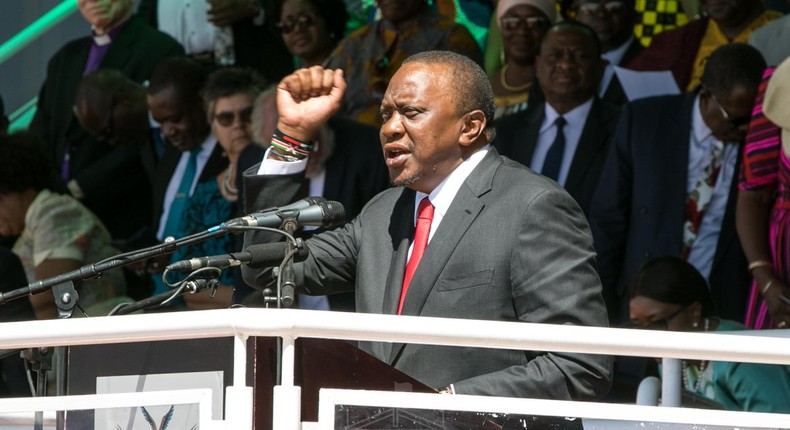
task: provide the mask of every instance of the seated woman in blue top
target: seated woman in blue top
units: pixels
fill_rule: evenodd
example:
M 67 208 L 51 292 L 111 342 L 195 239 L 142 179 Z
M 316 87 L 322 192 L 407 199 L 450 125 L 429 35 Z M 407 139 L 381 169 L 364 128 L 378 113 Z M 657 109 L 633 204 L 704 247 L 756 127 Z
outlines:
M 739 322 L 717 318 L 706 281 L 695 268 L 679 257 L 662 257 L 648 261 L 637 272 L 632 280 L 629 291 L 629 309 L 631 323 L 643 328 L 679 331 L 727 331 L 746 330 Z M 685 360 L 682 367 L 684 388 L 714 401 L 729 410 L 790 413 L 790 367 L 767 364 Z

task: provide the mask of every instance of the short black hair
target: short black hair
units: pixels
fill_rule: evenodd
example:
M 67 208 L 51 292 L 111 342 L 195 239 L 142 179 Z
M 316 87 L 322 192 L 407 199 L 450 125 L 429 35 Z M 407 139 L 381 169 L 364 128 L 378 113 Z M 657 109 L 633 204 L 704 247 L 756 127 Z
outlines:
M 562 20 L 551 25 L 546 32 L 545 32 L 540 44 L 541 52 L 548 35 L 552 30 L 556 31 L 563 28 L 572 28 L 588 34 L 593 42 L 596 56 L 600 57 L 603 51 L 602 46 L 597 34 L 593 28 L 586 24 L 575 20 Z
M 465 113 L 480 109 L 484 114 L 487 122 L 486 131 L 490 143 L 494 137 L 494 119 L 495 107 L 493 91 L 488 77 L 484 70 L 474 61 L 468 57 L 451 51 L 425 51 L 410 56 L 403 61 L 403 65 L 412 62 L 417 62 L 427 64 L 445 64 L 450 66 L 451 75 L 447 77 L 452 86 L 452 93 L 457 104 L 456 108 L 459 113 Z
M 180 100 L 186 100 L 199 99 L 200 91 L 207 79 L 208 75 L 208 70 L 197 62 L 186 57 L 171 57 L 163 60 L 156 65 L 150 76 L 147 93 L 152 95 L 169 88 L 173 88 Z
M 55 172 L 53 163 L 44 150 L 43 140 L 37 135 L 31 132 L 17 132 L 8 135 L 0 136 L 0 194 L 4 194 L 25 191 L 32 189 L 36 191 L 55 188 Z
M 706 281 L 696 268 L 682 258 L 674 256 L 666 256 L 652 259 L 643 264 L 631 279 L 628 292 L 629 300 L 641 296 L 665 303 L 686 306 L 699 302 L 702 306 L 702 317 L 710 317 L 715 315 L 715 306 Z
M 750 91 L 756 91 L 762 79 L 763 72 L 767 66 L 765 60 L 760 52 L 750 45 L 739 43 L 724 44 L 715 50 L 707 60 L 700 82 L 703 87 L 718 97 L 726 97 L 737 87 L 742 87 Z

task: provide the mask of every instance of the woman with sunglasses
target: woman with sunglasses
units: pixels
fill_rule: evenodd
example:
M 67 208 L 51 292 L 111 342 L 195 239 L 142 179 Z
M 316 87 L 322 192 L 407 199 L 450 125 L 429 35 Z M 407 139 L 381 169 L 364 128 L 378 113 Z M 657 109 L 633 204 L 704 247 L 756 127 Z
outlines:
M 208 117 L 213 133 L 228 159 L 228 167 L 217 178 L 217 184 L 224 199 L 230 202 L 236 202 L 238 198 L 237 169 L 240 155 L 245 148 L 253 142 L 251 119 L 255 98 L 265 89 L 265 82 L 259 74 L 252 69 L 226 68 L 213 72 L 201 92 Z
M 535 80 L 535 59 L 539 52 L 541 40 L 556 18 L 555 0 L 500 0 L 497 6 L 497 21 L 500 27 L 503 44 L 504 64 L 489 76 L 494 93 L 496 109 L 495 118 L 515 113 L 526 109 L 530 91 Z
M 310 67 L 316 65 L 323 65 L 336 46 L 344 38 L 348 16 L 344 0 L 285 0 L 279 12 L 279 21 L 276 25 L 282 36 L 284 44 L 288 50 L 295 58 L 297 67 Z
M 714 305 L 706 281 L 696 269 L 682 258 L 670 256 L 652 259 L 641 267 L 632 279 L 629 289 L 629 310 L 631 323 L 639 328 L 694 332 L 716 332 L 745 330 L 744 326 L 737 322 L 719 318 L 715 314 Z M 682 364 L 682 377 L 684 389 L 714 401 L 726 409 L 755 412 L 790 413 L 790 367 L 766 364 L 713 361 L 684 360 Z

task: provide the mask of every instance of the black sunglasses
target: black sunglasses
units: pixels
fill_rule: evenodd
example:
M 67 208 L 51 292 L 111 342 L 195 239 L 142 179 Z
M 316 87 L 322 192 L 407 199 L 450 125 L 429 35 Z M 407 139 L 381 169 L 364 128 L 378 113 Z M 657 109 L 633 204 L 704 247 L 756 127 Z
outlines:
M 529 17 L 522 17 L 510 15 L 508 16 L 503 16 L 500 20 L 500 28 L 505 30 L 512 31 L 525 27 L 530 30 L 542 30 L 548 28 L 549 24 L 548 20 L 542 17 L 531 16 Z
M 683 306 L 669 315 L 659 320 L 652 321 L 646 324 L 642 325 L 632 323 L 628 325 L 629 327 L 642 329 L 653 330 L 667 330 L 669 322 L 676 317 L 685 310 L 688 306 Z
M 228 127 L 232 126 L 235 122 L 236 117 L 238 117 L 242 124 L 247 124 L 251 123 L 251 119 L 253 108 L 252 106 L 246 108 L 236 112 L 231 112 L 227 111 L 218 113 L 214 115 L 214 119 L 223 127 Z
M 726 111 L 717 98 L 712 92 L 708 90 L 708 93 L 716 105 L 722 115 L 727 122 L 734 128 L 738 128 L 749 123 L 751 119 L 751 116 L 747 115 L 735 118 L 731 117 L 729 113 Z
M 275 27 L 283 34 L 288 34 L 292 32 L 297 29 L 297 27 L 301 29 L 309 27 L 315 24 L 316 17 L 313 13 L 303 12 L 298 14 L 296 18 L 283 22 L 275 23 Z

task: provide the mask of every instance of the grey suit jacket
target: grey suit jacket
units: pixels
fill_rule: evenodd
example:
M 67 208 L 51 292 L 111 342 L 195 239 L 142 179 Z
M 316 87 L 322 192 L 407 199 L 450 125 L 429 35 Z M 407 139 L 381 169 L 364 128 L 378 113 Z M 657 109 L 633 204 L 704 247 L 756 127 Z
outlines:
M 428 246 L 411 283 L 402 314 L 407 315 L 598 326 L 607 325 L 607 316 L 595 267 L 591 235 L 584 215 L 571 197 L 552 182 L 503 157 L 493 148 L 462 186 Z M 563 399 L 594 399 L 606 394 L 610 386 L 611 356 L 467 348 L 409 344 L 367 343 L 360 347 L 402 371 L 436 388 L 454 384 L 456 392 L 466 394 Z M 413 234 L 414 191 L 400 187 L 387 190 L 374 197 L 356 218 L 339 229 L 319 234 L 306 241 L 311 257 L 296 266 L 297 285 L 302 285 L 312 295 L 346 290 L 349 284 L 356 282 L 356 303 L 358 312 L 396 314 L 410 238 Z M 245 186 L 252 195 L 247 201 L 267 205 L 262 199 L 274 190 L 283 197 L 293 178 L 259 176 L 246 178 Z

